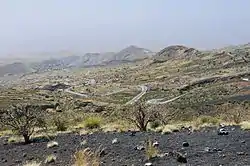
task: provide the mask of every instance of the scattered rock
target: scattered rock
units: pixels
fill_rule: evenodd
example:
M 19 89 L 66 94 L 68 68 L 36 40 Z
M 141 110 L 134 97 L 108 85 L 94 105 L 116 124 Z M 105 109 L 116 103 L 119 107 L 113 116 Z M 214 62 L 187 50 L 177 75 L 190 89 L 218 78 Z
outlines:
M 145 149 L 145 147 L 141 145 L 136 146 L 134 149 L 137 150 L 141 151 Z
M 222 151 L 222 149 L 213 148 L 213 152 L 218 152 Z
M 205 147 L 204 151 L 206 152 L 210 152 L 211 150 L 209 147 Z
M 154 141 L 156 142 L 153 142 L 152 146 L 153 144 L 153 147 L 158 147 L 159 145 L 158 141 Z
M 189 147 L 189 143 L 187 142 L 183 142 L 182 146 L 183 144 L 183 147 Z
M 145 166 L 152 166 L 154 164 L 150 163 L 145 163 Z
M 48 142 L 47 147 L 48 148 L 57 147 L 59 145 L 58 142 L 54 141 L 50 141 L 52 142 Z
M 116 138 L 112 140 L 112 144 L 118 144 L 119 142 L 117 138 Z
M 130 131 L 129 136 L 135 136 L 136 135 L 136 131 Z
M 27 153 L 25 153 L 24 152 L 23 157 L 26 157 L 27 155 Z
M 218 131 L 218 135 L 228 135 L 230 133 L 224 128 L 220 128 Z
M 107 154 L 106 149 L 107 148 L 105 148 L 101 150 L 100 153 L 100 157 L 102 157 L 106 155 Z
M 177 161 L 181 163 L 187 163 L 187 159 L 186 158 L 183 154 L 179 153 L 176 153 Z
M 244 152 L 237 152 L 237 155 L 248 155 Z
M 241 143 L 245 143 L 245 140 L 242 140 Z

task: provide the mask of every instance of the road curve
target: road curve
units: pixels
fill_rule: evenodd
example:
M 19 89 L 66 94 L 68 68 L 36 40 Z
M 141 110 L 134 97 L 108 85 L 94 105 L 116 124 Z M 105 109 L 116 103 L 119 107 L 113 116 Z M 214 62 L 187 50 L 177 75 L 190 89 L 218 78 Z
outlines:
M 145 95 L 148 89 L 148 87 L 144 85 L 140 85 L 139 87 L 141 88 L 141 92 L 136 96 L 125 104 L 126 105 L 132 104 L 136 102 L 144 95 Z
M 71 88 L 63 90 L 68 93 L 82 97 L 88 97 L 88 95 L 84 94 L 71 91 Z

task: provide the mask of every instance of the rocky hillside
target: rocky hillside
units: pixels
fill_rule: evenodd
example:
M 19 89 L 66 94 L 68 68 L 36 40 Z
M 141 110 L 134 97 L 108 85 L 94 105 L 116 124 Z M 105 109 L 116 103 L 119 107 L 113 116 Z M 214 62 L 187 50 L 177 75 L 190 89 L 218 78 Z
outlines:
M 89 53 L 85 54 L 82 58 L 81 65 L 83 67 L 88 67 L 101 65 L 106 63 L 110 61 L 114 58 L 115 53 L 113 52 L 107 52 L 105 53 Z
M 20 74 L 25 73 L 30 71 L 30 70 L 25 64 L 21 63 L 17 62 L 19 63 L 7 64 L 9 65 L 0 66 L 0 77 L 2 77 L 8 75 Z
M 116 61 L 133 61 L 147 58 L 152 56 L 153 54 L 153 52 L 149 50 L 144 48 L 140 48 L 136 46 L 132 45 L 128 47 L 115 54 L 114 59 Z
M 191 58 L 197 56 L 201 52 L 193 48 L 189 48 L 181 45 L 174 45 L 165 48 L 159 52 L 154 56 L 154 61 L 157 62 L 164 62 L 170 59 L 174 58 L 178 59 L 179 58 Z

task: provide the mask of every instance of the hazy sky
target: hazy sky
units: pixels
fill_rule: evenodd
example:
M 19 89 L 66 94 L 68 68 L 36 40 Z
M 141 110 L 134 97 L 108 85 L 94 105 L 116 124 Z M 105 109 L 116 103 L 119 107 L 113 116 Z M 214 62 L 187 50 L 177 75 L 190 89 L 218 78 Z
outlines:
M 179 44 L 201 48 L 208 48 L 219 47 L 231 44 L 250 43 L 250 0 L 0 0 L 0 56 L 9 53 L 49 51 L 67 50 L 89 52 L 116 51 L 129 45 L 136 45 L 148 48 L 156 51 L 168 45 Z

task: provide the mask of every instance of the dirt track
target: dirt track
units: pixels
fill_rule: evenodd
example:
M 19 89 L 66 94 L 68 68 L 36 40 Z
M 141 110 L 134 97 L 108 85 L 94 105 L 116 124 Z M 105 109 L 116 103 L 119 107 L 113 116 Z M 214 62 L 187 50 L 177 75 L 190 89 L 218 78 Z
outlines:
M 176 151 L 185 154 L 186 152 L 187 165 L 241 165 L 250 165 L 250 132 L 241 130 L 237 127 L 229 127 L 229 135 L 217 135 L 217 129 L 207 129 L 201 132 L 194 132 L 190 134 L 186 131 L 166 135 L 162 135 L 159 133 L 136 133 L 135 136 L 130 136 L 130 133 L 97 133 L 90 135 L 67 134 L 59 135 L 54 139 L 59 143 L 60 146 L 49 149 L 46 148 L 47 142 L 35 143 L 28 145 L 17 145 L 11 144 L 7 145 L 3 145 L 4 139 L 0 139 L 0 165 L 3 166 L 17 165 L 25 161 L 33 159 L 34 160 L 44 161 L 47 155 L 51 154 L 55 154 L 57 158 L 56 162 L 50 165 L 58 165 L 63 166 L 72 165 L 72 155 L 78 148 L 90 147 L 95 149 L 101 146 L 106 149 L 105 151 L 107 154 L 102 157 L 103 165 L 112 166 L 130 166 L 133 164 L 136 166 L 142 166 L 147 162 L 145 158 L 145 151 L 134 150 L 136 145 L 144 145 L 145 140 L 149 138 L 157 140 L 159 143 L 159 149 L 161 153 L 164 153 Z M 173 156 L 166 156 L 164 157 L 159 157 L 150 162 L 157 166 L 174 165 L 180 165 Z M 191 146 L 183 148 L 182 144 L 186 140 Z M 112 144 L 113 138 L 118 138 L 119 144 Z M 81 147 L 80 143 L 84 140 L 87 140 L 87 144 Z

